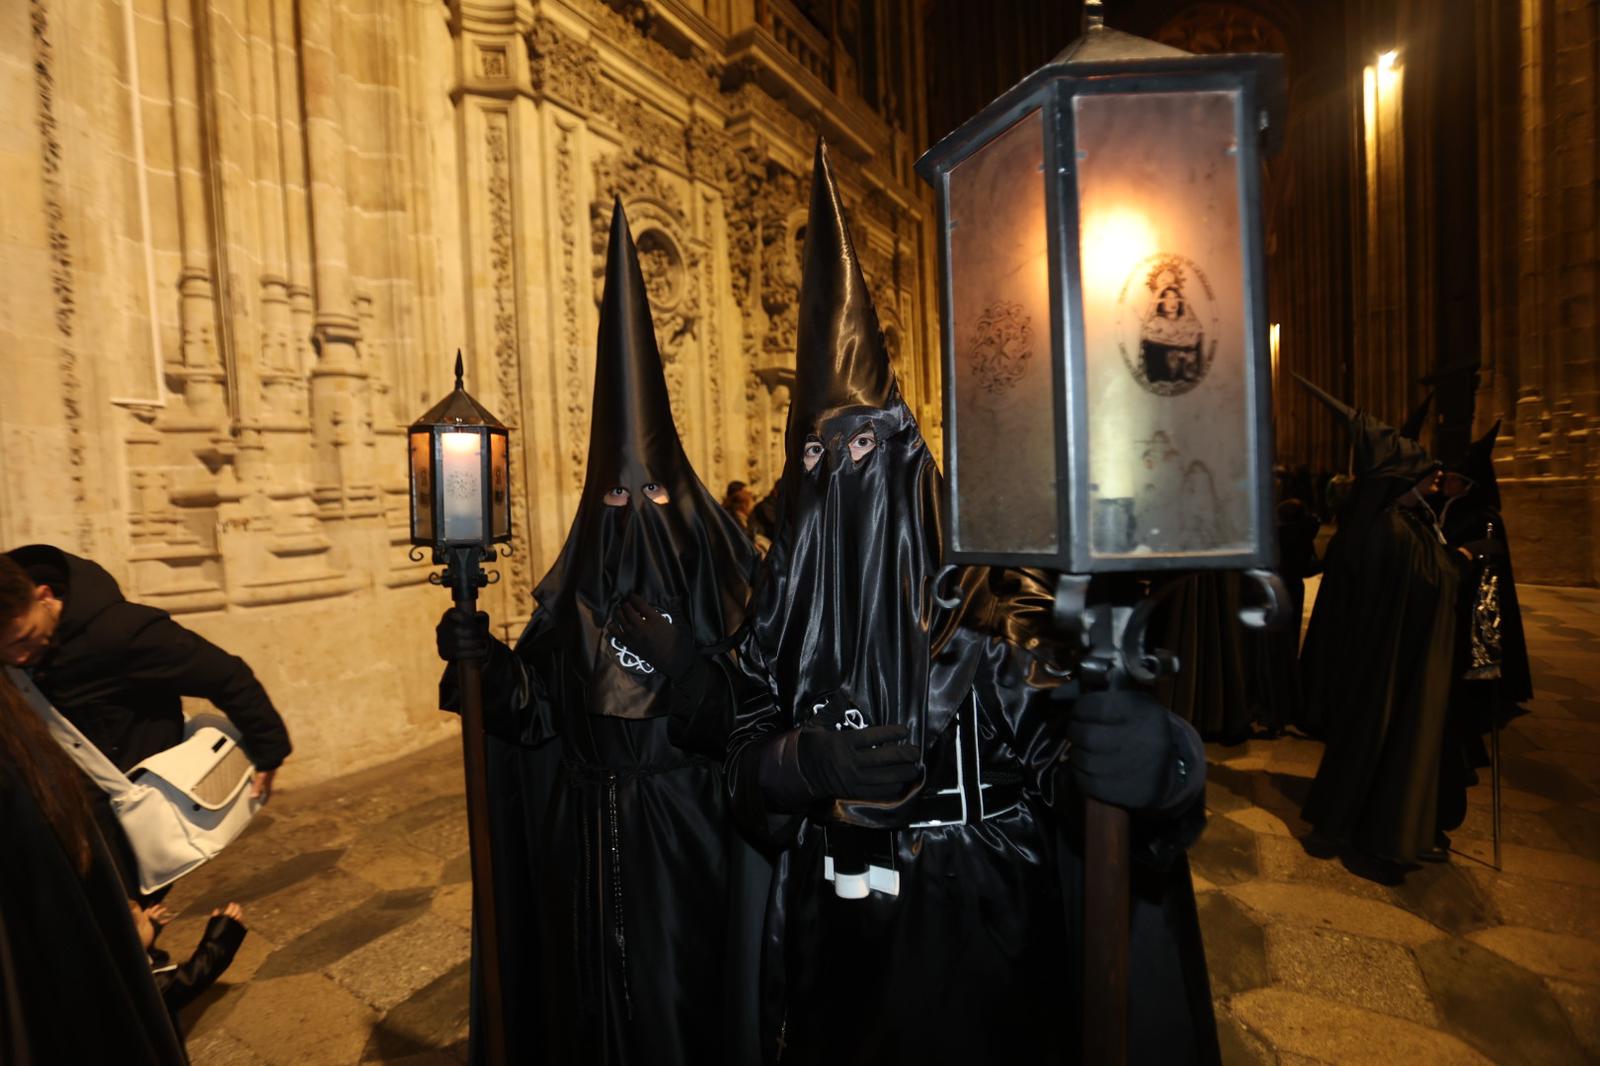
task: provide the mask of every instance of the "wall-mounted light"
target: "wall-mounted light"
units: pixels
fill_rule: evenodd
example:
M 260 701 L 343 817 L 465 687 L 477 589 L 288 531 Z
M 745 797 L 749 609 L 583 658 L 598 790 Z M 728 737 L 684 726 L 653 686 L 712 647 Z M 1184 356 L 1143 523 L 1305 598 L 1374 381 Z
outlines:
M 1277 386 L 1279 366 L 1280 344 L 1280 324 L 1275 322 L 1269 325 L 1269 344 L 1271 364 L 1271 377 L 1275 391 Z

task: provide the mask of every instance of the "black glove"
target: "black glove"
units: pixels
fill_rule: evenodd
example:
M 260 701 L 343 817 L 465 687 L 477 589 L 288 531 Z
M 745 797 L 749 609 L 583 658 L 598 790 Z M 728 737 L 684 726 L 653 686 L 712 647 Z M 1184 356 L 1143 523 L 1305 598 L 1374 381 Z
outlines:
M 680 679 L 687 675 L 698 665 L 700 657 L 686 618 L 681 618 L 675 623 L 669 621 L 635 593 L 618 605 L 614 615 L 614 624 L 623 643 L 632 651 L 660 670 L 670 679 Z
M 1151 696 L 1136 690 L 1100 690 L 1083 694 L 1074 704 L 1068 730 L 1070 745 L 1065 757 L 1075 785 L 1083 795 L 1131 810 L 1147 810 L 1163 805 L 1181 768 L 1168 721 L 1170 712 Z
M 918 750 L 907 742 L 910 732 L 904 725 L 886 725 L 851 728 L 846 722 L 846 705 L 838 696 L 833 696 L 798 732 L 795 742 L 796 763 L 812 800 L 888 800 L 904 794 L 907 785 L 920 777 Z
M 497 646 L 505 647 L 489 633 L 489 615 L 483 611 L 472 615 L 457 605 L 445 612 L 436 628 L 436 641 L 438 653 L 445 662 L 464 661 L 487 662 Z

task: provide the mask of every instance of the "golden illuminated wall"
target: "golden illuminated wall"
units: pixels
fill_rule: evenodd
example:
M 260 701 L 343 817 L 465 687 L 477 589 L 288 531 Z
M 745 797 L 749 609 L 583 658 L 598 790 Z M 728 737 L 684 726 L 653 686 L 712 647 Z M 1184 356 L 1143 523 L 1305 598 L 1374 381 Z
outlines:
M 605 229 L 613 195 L 622 196 L 638 240 L 675 410 L 690 455 L 714 492 L 733 477 L 769 486 L 780 467 L 811 150 L 819 129 L 833 143 L 861 252 L 901 380 L 930 433 L 937 435 L 928 215 L 910 165 L 923 136 L 917 2 L 454 0 L 23 0 L 0 6 L 0 174 L 0 332 L 7 382 L 0 394 L 0 547 L 45 540 L 103 561 L 133 598 L 162 607 L 251 661 L 286 714 L 300 751 L 290 769 L 304 781 L 372 762 L 447 734 L 435 702 L 431 624 L 447 601 L 407 557 L 402 427 L 447 390 L 455 349 L 466 352 L 469 389 L 513 427 L 516 540 L 488 606 L 509 633 L 531 612 L 530 587 L 562 544 L 582 479 Z

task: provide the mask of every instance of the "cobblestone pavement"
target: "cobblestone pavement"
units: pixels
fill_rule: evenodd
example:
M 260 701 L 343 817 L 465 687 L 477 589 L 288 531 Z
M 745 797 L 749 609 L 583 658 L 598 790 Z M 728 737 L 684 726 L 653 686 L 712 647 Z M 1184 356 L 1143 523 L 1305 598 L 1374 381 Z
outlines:
M 1491 868 L 1489 781 L 1476 787 L 1450 863 L 1419 868 L 1395 884 L 1344 860 L 1311 857 L 1296 839 L 1306 833 L 1297 811 L 1320 754 L 1320 745 L 1293 737 L 1210 749 L 1209 828 L 1192 855 L 1226 1063 L 1252 1064 L 1572 1063 L 1600 1061 L 1600 665 L 1600 590 L 1524 587 L 1521 592 L 1539 698 L 1503 735 L 1503 872 Z M 195 1066 L 463 1062 L 466 1024 L 469 887 L 458 745 L 445 742 L 389 765 L 309 788 L 285 791 L 227 854 L 178 885 L 169 902 L 182 914 L 162 939 L 175 955 L 192 945 L 210 908 L 233 898 L 244 904 L 252 931 L 227 977 L 185 1015 Z

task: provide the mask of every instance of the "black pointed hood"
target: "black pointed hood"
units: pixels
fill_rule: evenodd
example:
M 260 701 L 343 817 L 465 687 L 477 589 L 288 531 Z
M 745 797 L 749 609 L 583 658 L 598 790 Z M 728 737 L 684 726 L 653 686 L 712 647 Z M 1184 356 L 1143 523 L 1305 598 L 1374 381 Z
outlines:
M 1450 471 L 1468 479 L 1473 483 L 1468 495 L 1475 497 L 1482 503 L 1498 511 L 1501 503 L 1497 479 L 1493 462 L 1493 453 L 1502 422 L 1498 419 L 1487 433 L 1473 441 L 1463 456 L 1449 467 Z
M 550 622 L 573 634 L 591 671 L 593 711 L 629 717 L 646 716 L 644 691 L 659 688 L 660 676 L 632 668 L 618 676 L 607 627 L 618 601 L 633 592 L 692 627 L 698 644 L 705 647 L 722 643 L 740 627 L 756 558 L 752 545 L 693 471 L 675 426 L 642 273 L 620 199 L 614 205 L 599 323 L 587 471 L 577 513 L 561 555 L 534 591 Z M 607 495 L 620 488 L 628 491 L 626 504 L 607 506 Z M 665 489 L 665 504 L 650 498 Z
M 1431 389 L 1419 404 L 1414 408 L 1398 431 L 1400 436 L 1413 441 L 1420 441 L 1421 433 L 1426 424 L 1426 419 L 1435 397 L 1435 392 Z
M 930 696 L 928 682 L 938 611 L 932 590 L 942 551 L 940 475 L 895 381 L 825 147 L 818 143 L 800 293 L 795 386 L 786 435 L 787 457 L 781 484 L 782 514 L 752 614 L 748 652 L 773 682 L 780 705 L 798 724 L 809 716 L 812 706 L 837 692 L 874 724 L 905 723 L 915 744 L 939 735 L 954 710 Z M 868 825 L 892 820 L 896 805 L 850 804 L 843 816 Z M 876 443 L 865 454 L 851 452 L 870 432 Z M 811 470 L 805 464 L 808 443 L 816 455 Z
M 1415 482 L 1438 466 L 1417 441 L 1363 411 L 1335 398 L 1297 373 L 1294 378 L 1309 392 L 1344 421 L 1354 450 L 1354 474 L 1357 479 L 1400 479 Z
M 819 138 L 816 148 L 798 308 L 796 375 L 786 432 L 786 453 L 791 461 L 802 451 L 806 436 L 837 415 L 854 410 L 904 409 L 888 356 L 876 311 L 857 256 L 825 142 Z

